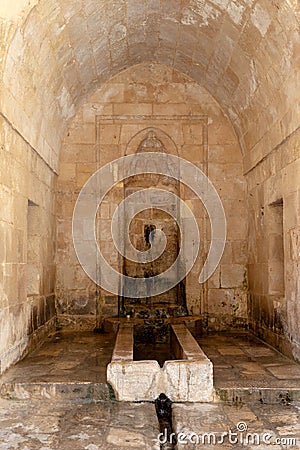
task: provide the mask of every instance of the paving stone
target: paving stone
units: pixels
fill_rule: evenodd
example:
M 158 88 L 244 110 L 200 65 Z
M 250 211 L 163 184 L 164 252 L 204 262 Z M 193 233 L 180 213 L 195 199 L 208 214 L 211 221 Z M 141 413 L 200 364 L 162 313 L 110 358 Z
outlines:
M 159 449 L 157 438 L 159 430 L 154 404 L 85 403 L 63 402 L 49 403 L 29 401 L 8 401 L 1 399 L 0 404 L 0 450 L 7 450 L 17 448 L 21 450 L 29 449 L 33 450 L 38 449 L 65 450 L 76 449 L 89 450 L 106 449 L 110 450 L 138 448 L 143 449 Z
M 300 386 L 298 380 L 300 373 L 300 365 L 285 357 L 277 351 L 264 343 L 251 334 L 235 332 L 228 333 L 218 334 L 213 333 L 204 337 L 198 338 L 199 344 L 210 358 L 214 366 L 214 385 L 222 399 L 228 401 L 254 402 L 258 401 L 273 402 L 284 402 L 284 399 L 300 399 Z M 215 346 L 218 350 L 218 353 L 214 352 Z
M 264 438 L 265 434 L 271 434 L 270 443 L 272 443 L 272 448 L 287 448 L 282 444 L 276 445 L 275 438 L 290 438 L 296 440 L 290 448 L 298 448 L 300 444 L 300 422 L 299 407 L 295 406 L 272 406 L 269 410 L 267 405 L 263 406 L 239 407 L 220 405 L 212 405 L 212 408 L 207 408 L 207 405 L 195 404 L 173 404 L 172 409 L 174 431 L 178 437 L 181 432 L 190 437 L 183 442 L 177 444 L 177 449 L 184 449 L 203 448 L 204 438 L 208 448 L 210 443 L 207 439 L 211 438 L 211 446 L 218 449 L 227 448 L 247 448 L 251 449 L 258 448 L 270 448 L 270 445 L 265 445 Z M 238 432 L 238 439 L 243 439 L 235 444 L 229 440 L 229 435 L 224 436 L 224 443 L 219 444 L 222 433 L 229 432 L 234 433 Z M 270 423 L 274 413 L 278 413 L 278 419 L 282 426 L 272 423 L 270 428 Z M 189 439 L 193 437 L 195 440 L 195 435 L 199 437 L 198 445 L 191 443 Z M 252 439 L 259 439 L 260 446 L 251 445 L 252 442 L 258 444 L 257 440 L 252 441 Z M 292 425 L 286 426 L 285 421 L 290 419 Z M 232 434 L 231 439 L 236 440 L 237 434 Z M 216 445 L 212 445 L 214 439 L 216 439 Z
M 268 366 L 267 368 L 276 378 L 281 379 L 287 380 L 288 379 L 299 379 L 300 381 L 300 366 L 294 365 L 295 364 L 291 365 L 286 364 L 288 365 L 272 366 Z

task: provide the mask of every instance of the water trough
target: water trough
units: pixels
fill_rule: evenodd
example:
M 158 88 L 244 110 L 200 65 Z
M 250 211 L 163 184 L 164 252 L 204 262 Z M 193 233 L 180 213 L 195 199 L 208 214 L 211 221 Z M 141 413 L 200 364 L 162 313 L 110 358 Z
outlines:
M 107 368 L 107 380 L 114 390 L 117 401 L 154 401 L 162 392 L 173 402 L 212 402 L 214 397 L 213 378 L 213 366 L 211 362 L 202 350 L 184 323 L 169 324 L 170 336 L 170 353 L 174 359 L 166 360 L 160 368 L 159 361 L 152 359 L 134 360 L 134 348 L 135 342 L 134 321 L 119 324 L 116 341 L 111 361 Z

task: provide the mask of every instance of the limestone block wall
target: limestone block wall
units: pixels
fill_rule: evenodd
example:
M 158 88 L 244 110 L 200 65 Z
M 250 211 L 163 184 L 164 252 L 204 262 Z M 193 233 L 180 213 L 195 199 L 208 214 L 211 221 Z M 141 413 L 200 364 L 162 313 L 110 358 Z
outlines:
M 54 186 L 56 176 L 52 171 L 29 145 L 13 128 L 9 122 L 0 117 L 0 209 L 1 213 L 0 222 L 0 373 L 23 356 L 41 340 L 55 325 L 54 281 L 55 277 L 54 256 L 55 245 Z
M 248 183 L 250 216 L 249 229 L 249 286 L 251 294 L 249 308 L 250 319 L 253 330 L 259 335 L 288 355 L 300 360 L 300 224 L 299 220 L 300 214 L 300 135 L 299 131 L 292 134 L 266 158 L 246 174 Z
M 57 267 L 56 302 L 59 324 L 79 328 L 90 328 L 95 326 L 97 318 L 118 315 L 118 298 L 100 289 L 88 278 L 78 262 L 72 243 L 72 214 L 77 197 L 84 184 L 95 171 L 107 163 L 127 154 L 135 152 L 150 128 L 155 130 L 168 152 L 178 155 L 194 163 L 206 173 L 214 184 L 223 202 L 227 219 L 228 231 L 225 251 L 219 267 L 206 285 L 199 285 L 198 277 L 208 251 L 210 226 L 201 203 L 192 192 L 183 188 L 181 194 L 196 216 L 202 240 L 200 254 L 193 269 L 186 280 L 187 307 L 190 314 L 201 314 L 208 319 L 208 327 L 215 329 L 222 329 L 232 326 L 246 325 L 247 319 L 247 297 L 246 274 L 247 250 L 247 212 L 245 196 L 245 182 L 242 172 L 242 157 L 238 142 L 229 121 L 211 95 L 188 77 L 173 69 L 157 64 L 148 63 L 132 67 L 118 75 L 95 92 L 81 107 L 72 121 L 65 136 L 61 152 L 57 188 Z M 121 182 L 111 191 L 99 209 L 97 228 L 99 243 L 108 262 L 117 270 L 121 270 L 122 262 L 113 244 L 110 232 L 110 223 L 113 212 L 124 196 L 124 187 Z

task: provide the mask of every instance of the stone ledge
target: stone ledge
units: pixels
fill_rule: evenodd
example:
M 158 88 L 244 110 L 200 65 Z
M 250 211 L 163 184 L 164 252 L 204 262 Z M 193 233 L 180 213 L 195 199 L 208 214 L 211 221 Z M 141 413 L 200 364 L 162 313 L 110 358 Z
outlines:
M 24 400 L 29 399 L 33 400 L 50 399 L 76 400 L 99 401 L 110 401 L 110 392 L 107 384 L 103 383 L 78 382 L 62 383 L 56 382 L 18 383 L 5 383 L 0 386 L 0 398 L 15 400 Z
M 182 354 L 180 355 L 180 359 L 197 360 L 207 362 L 210 360 L 208 358 L 200 347 L 195 339 L 187 328 L 184 324 L 173 324 L 172 327 L 173 332 L 171 336 L 175 338 L 176 342 L 174 344 Z

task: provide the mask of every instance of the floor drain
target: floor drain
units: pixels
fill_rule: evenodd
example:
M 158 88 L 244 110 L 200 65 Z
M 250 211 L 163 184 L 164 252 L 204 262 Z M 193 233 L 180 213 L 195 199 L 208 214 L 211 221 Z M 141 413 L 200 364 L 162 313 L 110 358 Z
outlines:
M 155 404 L 157 416 L 159 421 L 160 429 L 160 446 L 161 450 L 168 450 L 175 449 L 176 441 L 172 426 L 172 403 L 170 399 L 162 392 L 156 400 L 155 399 Z

